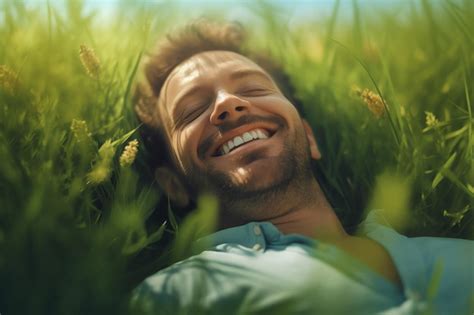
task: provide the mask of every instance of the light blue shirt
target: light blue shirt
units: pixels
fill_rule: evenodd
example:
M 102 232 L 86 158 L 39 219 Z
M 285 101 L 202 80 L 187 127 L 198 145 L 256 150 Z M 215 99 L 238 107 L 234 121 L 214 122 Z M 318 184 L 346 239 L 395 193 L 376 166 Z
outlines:
M 428 237 L 408 238 L 379 223 L 381 213 L 373 210 L 362 226 L 362 233 L 379 243 L 386 249 L 392 258 L 401 278 L 403 288 L 400 288 L 348 254 L 334 246 L 297 234 L 284 235 L 270 222 L 252 222 L 245 225 L 219 231 L 199 241 L 209 244 L 208 249 L 197 255 L 175 264 L 151 276 L 135 289 L 133 302 L 145 309 L 145 314 L 392 314 L 474 314 L 474 242 L 466 240 Z

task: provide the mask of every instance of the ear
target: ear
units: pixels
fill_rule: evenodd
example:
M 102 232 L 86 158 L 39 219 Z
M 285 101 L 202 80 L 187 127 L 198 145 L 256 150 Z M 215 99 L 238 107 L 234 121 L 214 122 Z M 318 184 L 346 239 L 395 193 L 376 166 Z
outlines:
M 168 167 L 158 167 L 155 171 L 155 177 L 160 187 L 173 202 L 179 207 L 183 207 L 189 205 L 189 195 L 185 187 L 181 181 L 179 177 L 173 170 Z
M 317 160 L 321 159 L 321 152 L 320 152 L 312 129 L 308 122 L 304 119 L 302 119 L 303 126 L 308 140 L 311 156 L 313 159 Z

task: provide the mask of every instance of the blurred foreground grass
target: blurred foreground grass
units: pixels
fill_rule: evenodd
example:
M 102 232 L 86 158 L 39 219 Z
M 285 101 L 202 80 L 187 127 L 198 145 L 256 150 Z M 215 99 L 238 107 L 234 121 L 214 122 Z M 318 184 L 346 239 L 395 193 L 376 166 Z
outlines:
M 174 215 L 166 200 L 152 184 L 146 164 L 146 153 L 138 136 L 130 98 L 139 63 L 160 36 L 183 19 L 183 13 L 171 1 L 150 4 L 121 1 L 117 11 L 105 21 L 98 15 L 86 14 L 81 1 L 67 1 L 61 8 L 46 1 L 28 5 L 19 1 L 2 1 L 0 11 L 0 314 L 128 314 L 127 299 L 130 288 L 145 276 L 170 262 L 170 241 L 176 233 L 181 217 Z M 307 19 L 288 25 L 284 10 L 265 2 L 249 5 L 246 26 L 252 30 L 252 44 L 266 49 L 284 64 L 296 86 L 323 153 L 318 169 L 326 190 L 341 219 L 353 231 L 366 209 L 385 208 L 390 221 L 399 231 L 412 235 L 433 235 L 449 237 L 474 238 L 473 210 L 474 188 L 472 116 L 474 61 L 474 3 L 470 1 L 426 1 L 402 1 L 399 7 L 367 11 L 354 0 L 349 19 L 340 12 L 341 1 L 336 1 L 331 15 L 322 21 Z M 198 224 L 185 223 L 179 231 L 176 250 L 182 254 L 194 233 L 190 230 Z M 212 220 L 207 210 L 191 219 Z M 213 200 L 199 204 L 205 209 Z

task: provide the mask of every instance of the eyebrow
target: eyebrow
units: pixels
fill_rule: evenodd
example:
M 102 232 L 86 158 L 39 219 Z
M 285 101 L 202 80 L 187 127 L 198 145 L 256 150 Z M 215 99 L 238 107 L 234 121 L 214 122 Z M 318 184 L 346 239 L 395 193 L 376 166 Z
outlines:
M 244 77 L 255 75 L 255 76 L 259 76 L 268 80 L 272 81 L 271 79 L 266 73 L 256 69 L 241 69 L 231 73 L 229 77 L 231 79 L 240 79 Z
M 237 80 L 250 76 L 258 76 L 265 79 L 271 81 L 269 82 L 273 82 L 272 80 L 266 73 L 256 69 L 241 69 L 233 72 L 229 75 L 229 79 L 233 80 Z M 175 105 L 173 109 L 174 113 L 176 109 L 176 105 L 178 105 L 187 97 L 201 90 L 203 87 L 199 85 L 193 87 L 186 91 L 177 98 L 173 103 Z

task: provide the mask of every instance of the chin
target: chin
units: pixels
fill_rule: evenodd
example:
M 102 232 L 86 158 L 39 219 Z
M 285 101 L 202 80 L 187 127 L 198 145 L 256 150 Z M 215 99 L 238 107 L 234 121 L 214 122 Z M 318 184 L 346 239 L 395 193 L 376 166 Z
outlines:
M 220 196 L 229 196 L 233 199 L 238 198 L 243 199 L 253 197 L 261 196 L 274 190 L 280 191 L 290 183 L 295 174 L 294 169 L 294 164 L 289 161 L 283 161 L 279 158 L 274 158 L 258 159 L 244 166 L 240 166 L 225 173 L 218 173 L 214 174 L 214 186 Z

